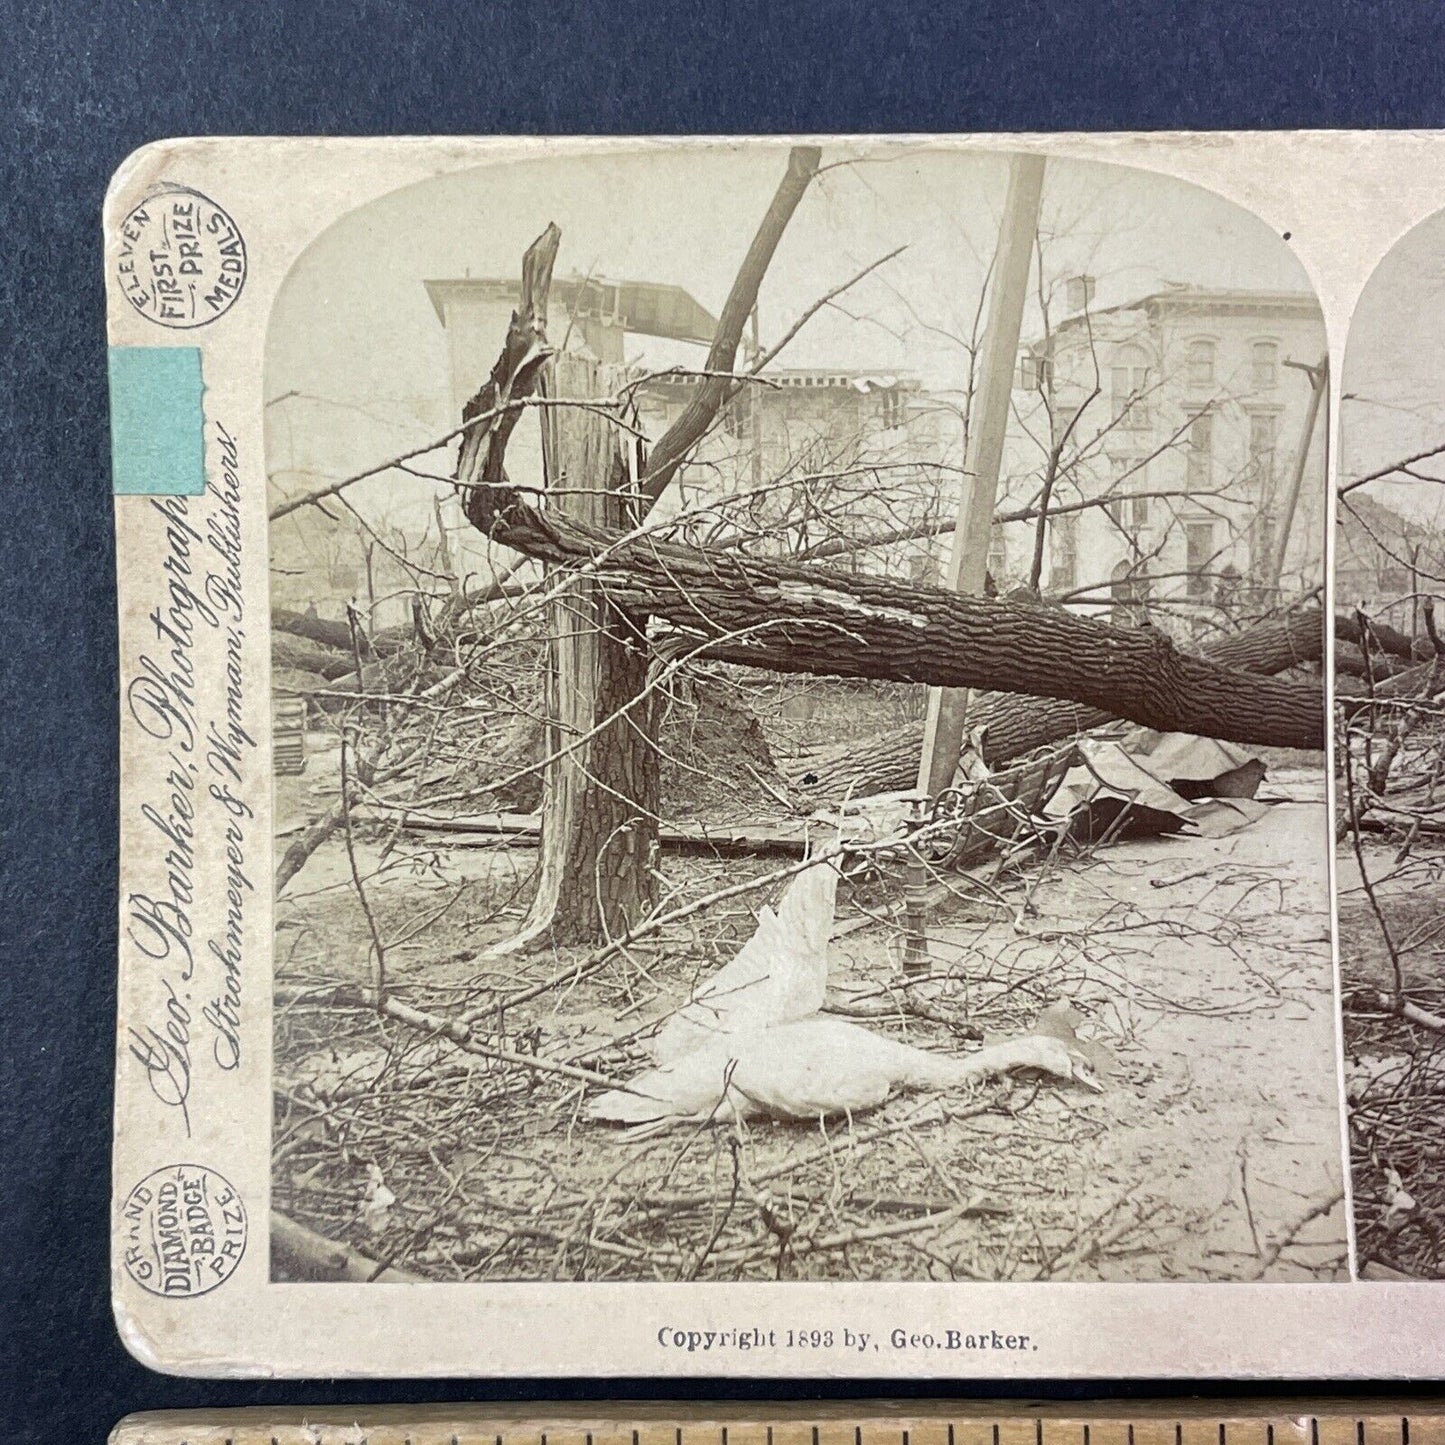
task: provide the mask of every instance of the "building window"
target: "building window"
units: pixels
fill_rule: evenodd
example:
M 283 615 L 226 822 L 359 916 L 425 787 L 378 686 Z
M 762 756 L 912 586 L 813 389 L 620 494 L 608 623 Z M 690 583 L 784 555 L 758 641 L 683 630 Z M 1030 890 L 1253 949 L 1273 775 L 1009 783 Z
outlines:
M 1050 523 L 1053 545 L 1050 576 L 1050 588 L 1056 592 L 1068 592 L 1077 586 L 1077 519 L 1073 514 L 1057 518 Z
M 1256 412 L 1250 414 L 1249 451 L 1249 463 L 1253 478 L 1262 484 L 1270 482 L 1273 477 L 1275 451 L 1277 442 L 1278 418 L 1274 413 Z
M 1147 402 L 1145 396 L 1148 383 L 1148 356 L 1139 346 L 1129 345 L 1119 348 L 1115 355 L 1110 375 L 1112 408 L 1114 420 L 1123 428 L 1129 430 L 1147 429 L 1149 423 Z
M 1151 498 L 1134 494 L 1148 489 L 1147 461 L 1135 458 L 1115 458 L 1113 464 L 1114 475 L 1111 498 L 1106 506 L 1108 514 L 1119 528 L 1131 535 L 1149 524 Z
M 1076 314 L 1087 310 L 1093 301 L 1096 289 L 1096 278 L 1090 275 L 1081 275 L 1067 279 L 1066 284 L 1066 305 L 1069 313 Z
M 1020 389 L 1031 391 L 1046 392 L 1051 389 L 1053 380 L 1053 364 L 1051 358 L 1042 352 L 1028 352 L 1021 355 L 1015 384 Z
M 1075 424 L 1082 410 L 1080 405 L 1062 405 L 1055 409 L 1055 440 L 1060 441 L 1068 437 L 1076 449 L 1080 443 L 1079 427 Z
M 1186 553 L 1187 595 L 1192 601 L 1206 601 L 1211 593 L 1210 574 L 1215 556 L 1215 522 L 1186 522 Z
M 1252 384 L 1255 390 L 1275 388 L 1278 380 L 1278 346 L 1272 342 L 1265 341 L 1253 343 L 1252 351 Z
M 1124 496 L 1114 498 L 1105 505 L 1108 514 L 1118 527 L 1131 535 L 1148 526 L 1150 517 L 1150 498 L 1142 496 Z
M 879 390 L 881 426 L 888 430 L 902 425 L 904 410 L 902 389 L 894 387 Z
M 1213 385 L 1215 381 L 1216 347 L 1213 341 L 1201 338 L 1190 342 L 1187 349 L 1186 372 L 1187 383 L 1191 386 L 1206 386 Z
M 1002 590 L 1002 583 L 1007 578 L 1008 564 L 1008 555 L 1006 542 L 1001 529 L 997 528 L 992 531 L 986 564 L 988 576 L 992 579 L 996 589 Z
M 1213 416 L 1207 413 L 1194 416 L 1189 429 L 1186 456 L 1186 483 L 1189 488 L 1206 488 L 1210 484 L 1213 444 Z

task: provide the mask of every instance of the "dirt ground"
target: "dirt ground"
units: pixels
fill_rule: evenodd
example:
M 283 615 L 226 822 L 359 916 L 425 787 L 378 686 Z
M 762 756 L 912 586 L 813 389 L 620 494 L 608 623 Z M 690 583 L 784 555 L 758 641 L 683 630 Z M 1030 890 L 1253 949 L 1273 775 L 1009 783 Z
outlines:
M 343 842 L 328 842 L 282 896 L 277 915 L 275 1207 L 329 1239 L 345 1241 L 373 1260 L 441 1279 L 1332 1279 L 1346 1272 L 1336 1045 L 1324 862 L 1328 843 L 1321 772 L 1275 768 L 1260 795 L 1276 806 L 1232 837 L 1139 840 L 1053 861 L 1020 877 L 965 879 L 931 918 L 926 1018 L 899 994 L 899 877 L 877 874 L 841 888 L 830 966 L 833 1005 L 927 1049 L 961 1052 L 982 1033 L 1021 1033 L 1047 1003 L 1068 998 L 1086 1017 L 1080 1033 L 1107 1047 L 1117 1063 L 1102 1095 L 1037 1077 L 998 1081 L 968 1093 L 899 1095 L 867 1115 L 818 1124 L 689 1125 L 638 1143 L 580 1113 L 592 1085 L 470 1054 L 337 995 L 336 985 L 371 982 L 376 965 Z M 355 844 L 395 998 L 435 1016 L 466 1020 L 479 1044 L 625 1080 L 645 1064 L 641 1038 L 748 937 L 756 906 L 779 888 L 714 907 L 572 979 L 583 951 L 485 955 L 519 923 L 532 856 L 525 848 L 385 848 L 375 832 Z M 663 873 L 688 897 L 767 871 L 779 861 L 663 857 Z M 305 817 L 328 784 L 322 773 L 277 781 L 280 825 Z M 556 986 L 510 1007 L 506 999 L 552 977 Z

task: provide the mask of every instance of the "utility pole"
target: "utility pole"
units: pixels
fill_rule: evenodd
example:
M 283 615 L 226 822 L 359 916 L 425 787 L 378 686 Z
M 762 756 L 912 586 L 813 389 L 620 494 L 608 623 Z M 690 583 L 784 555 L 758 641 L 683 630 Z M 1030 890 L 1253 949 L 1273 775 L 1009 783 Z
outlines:
M 944 586 L 968 596 L 984 593 L 989 548 L 1031 262 L 1036 239 L 1045 160 L 1042 156 L 1018 155 L 1012 161 L 981 346 L 979 381 L 970 418 L 956 526 Z M 931 798 L 950 785 L 963 747 L 968 689 L 940 688 L 930 689 L 917 789 Z
M 1284 366 L 1304 372 L 1310 380 L 1312 391 L 1295 457 L 1289 488 L 1286 496 L 1269 579 L 1271 598 L 1277 601 L 1280 582 L 1283 575 L 1288 545 L 1317 421 L 1329 387 L 1329 366 L 1327 356 L 1314 366 L 1287 360 Z M 1328 466 L 1328 425 L 1325 429 L 1326 473 Z

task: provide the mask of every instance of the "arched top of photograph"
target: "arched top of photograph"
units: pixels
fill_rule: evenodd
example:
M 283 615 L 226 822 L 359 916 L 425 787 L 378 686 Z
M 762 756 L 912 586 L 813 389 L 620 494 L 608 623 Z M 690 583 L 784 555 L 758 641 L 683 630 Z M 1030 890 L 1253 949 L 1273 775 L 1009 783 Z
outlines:
M 1361 607 L 1398 626 L 1419 615 L 1424 594 L 1445 584 L 1445 320 L 1445 210 L 1409 230 L 1380 261 L 1356 304 L 1347 339 L 1342 375 L 1339 525 L 1336 562 L 1336 599 L 1339 607 Z
M 1160 579 L 1153 622 L 1183 638 L 1203 637 L 1233 617 L 1265 612 L 1322 583 L 1324 448 L 1312 419 L 1310 372 L 1326 349 L 1319 303 L 1289 245 L 1256 215 L 1211 191 L 1150 170 L 1049 156 L 1025 276 L 997 502 L 1005 523 L 992 553 L 991 585 L 1001 596 L 1021 588 L 1108 617 L 1112 567 L 1146 553 Z M 448 436 L 489 373 L 519 293 L 522 252 L 551 223 L 560 229 L 546 331 L 555 351 L 610 372 L 608 394 L 623 386 L 639 442 L 654 443 L 695 400 L 724 309 L 789 153 L 782 143 L 639 144 L 474 167 L 406 187 L 355 210 L 311 243 L 282 284 L 269 325 L 266 376 L 268 470 L 275 509 L 287 508 L 272 545 L 326 522 L 296 499 L 370 472 L 338 493 L 371 524 L 414 537 L 448 527 L 455 565 L 480 579 L 496 574 L 495 551 L 461 521 L 450 479 L 455 442 L 389 469 L 376 464 Z M 741 509 L 755 535 L 740 545 L 923 581 L 944 571 L 970 409 L 980 383 L 988 291 L 1012 160 L 1005 151 L 884 143 L 824 146 L 765 260 L 729 366 L 741 373 L 699 448 L 671 474 L 653 521 L 691 514 L 697 527 L 731 530 Z M 537 406 L 509 440 L 509 474 L 525 485 L 542 465 Z M 1046 479 L 1054 518 L 1047 528 L 1028 512 Z M 879 463 L 865 481 L 837 475 L 840 461 Z M 781 480 L 810 478 L 807 509 Z M 386 604 L 387 626 L 407 620 L 399 595 Z M 356 569 L 337 567 L 342 590 Z

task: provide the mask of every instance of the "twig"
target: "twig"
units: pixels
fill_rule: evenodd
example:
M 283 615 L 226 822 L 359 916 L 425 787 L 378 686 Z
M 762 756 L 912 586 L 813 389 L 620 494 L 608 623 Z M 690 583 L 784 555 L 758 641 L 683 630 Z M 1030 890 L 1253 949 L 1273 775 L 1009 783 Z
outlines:
M 1283 1252 L 1312 1221 L 1330 1213 L 1344 1199 L 1344 1191 L 1341 1186 L 1308 1206 L 1280 1235 L 1264 1252 L 1255 1270 L 1247 1277 L 1251 1280 L 1260 1280 L 1278 1260 Z
M 345 846 L 352 880 L 370 932 L 376 960 L 375 989 L 379 1008 L 384 1004 L 387 980 L 386 975 L 386 954 L 379 927 L 362 881 L 355 850 L 351 810 L 351 786 L 347 758 L 350 747 L 354 746 L 354 730 L 349 726 L 342 731 L 340 754 L 340 807 Z
M 476 1038 L 468 1025 L 432 1014 L 390 998 L 380 998 L 374 990 L 364 989 L 360 992 L 383 1014 L 409 1027 L 443 1037 L 465 1051 L 506 1064 L 612 1090 L 633 1092 L 628 1086 L 595 1071 L 483 1043 Z

